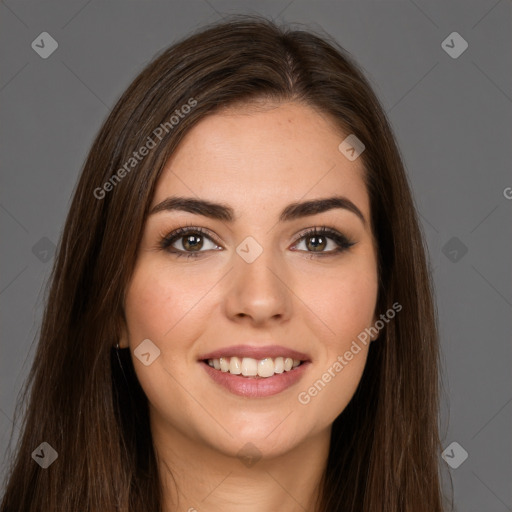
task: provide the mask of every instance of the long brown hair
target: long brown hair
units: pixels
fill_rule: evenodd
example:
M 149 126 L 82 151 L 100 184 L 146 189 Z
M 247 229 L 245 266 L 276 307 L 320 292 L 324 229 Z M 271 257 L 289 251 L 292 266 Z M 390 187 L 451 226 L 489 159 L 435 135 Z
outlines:
M 329 455 L 318 507 L 320 512 L 441 512 L 443 508 L 439 462 L 440 446 L 438 427 L 438 338 L 432 288 L 426 260 L 426 252 L 404 167 L 391 129 L 379 101 L 348 52 L 327 37 L 304 30 L 292 30 L 256 16 L 240 16 L 207 27 L 163 51 L 136 78 L 120 98 L 95 139 L 77 184 L 53 268 L 37 350 L 20 402 L 28 404 L 21 423 L 22 431 L 9 470 L 0 512 L 54 512 L 58 511 L 121 512 L 161 511 L 162 498 L 149 425 L 147 400 L 136 378 L 129 352 L 113 350 L 124 321 L 123 296 L 130 280 L 150 203 L 162 168 L 183 137 L 200 120 L 224 107 L 257 99 L 303 102 L 333 119 L 343 134 L 355 134 L 367 147 L 361 155 L 371 207 L 371 220 L 378 246 L 379 289 L 376 312 L 385 312 L 397 301 L 404 309 L 381 331 L 378 341 L 372 342 L 362 379 L 351 402 L 334 422 Z M 44 470 L 30 456 L 42 442 L 47 442 L 59 453 L 56 461 Z M 150 141 L 156 144 L 134 165 L 133 153 Z

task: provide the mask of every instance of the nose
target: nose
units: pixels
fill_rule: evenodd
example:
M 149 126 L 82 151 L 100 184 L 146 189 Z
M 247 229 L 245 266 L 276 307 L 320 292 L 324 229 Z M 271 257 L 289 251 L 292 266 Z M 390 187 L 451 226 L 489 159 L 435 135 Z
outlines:
M 288 283 L 289 277 L 283 265 L 279 265 L 277 259 L 271 250 L 265 250 L 255 261 L 248 263 L 241 258 L 238 254 L 234 254 L 234 267 L 230 274 L 230 279 L 224 303 L 226 315 L 232 320 L 249 322 L 259 326 L 263 325 L 269 322 L 283 322 L 291 318 L 292 306 L 292 292 Z

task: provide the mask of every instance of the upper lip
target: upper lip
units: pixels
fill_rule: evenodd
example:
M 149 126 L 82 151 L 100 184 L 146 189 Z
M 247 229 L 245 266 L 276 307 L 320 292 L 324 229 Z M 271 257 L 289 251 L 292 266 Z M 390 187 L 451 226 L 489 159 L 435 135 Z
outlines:
M 198 360 L 218 359 L 222 357 L 236 357 L 240 358 L 247 357 L 260 360 L 269 357 L 275 358 L 280 356 L 284 357 L 288 357 L 302 361 L 309 361 L 310 359 L 309 355 L 290 348 L 278 345 L 254 346 L 256 345 L 237 345 L 218 349 L 200 356 Z

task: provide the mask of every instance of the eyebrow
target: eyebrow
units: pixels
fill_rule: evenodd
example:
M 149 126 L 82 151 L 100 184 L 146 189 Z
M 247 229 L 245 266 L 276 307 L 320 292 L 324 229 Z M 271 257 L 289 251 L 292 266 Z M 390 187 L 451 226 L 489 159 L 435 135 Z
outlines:
M 185 197 L 173 196 L 165 199 L 156 205 L 150 210 L 149 215 L 164 211 L 183 211 L 222 221 L 232 222 L 237 219 L 234 210 L 228 205 L 195 198 Z M 291 203 L 283 209 L 278 220 L 282 222 L 290 221 L 309 216 L 321 213 L 334 209 L 342 209 L 347 210 L 355 214 L 362 222 L 366 227 L 366 220 L 360 209 L 350 200 L 343 196 L 334 196 L 330 197 L 300 202 Z

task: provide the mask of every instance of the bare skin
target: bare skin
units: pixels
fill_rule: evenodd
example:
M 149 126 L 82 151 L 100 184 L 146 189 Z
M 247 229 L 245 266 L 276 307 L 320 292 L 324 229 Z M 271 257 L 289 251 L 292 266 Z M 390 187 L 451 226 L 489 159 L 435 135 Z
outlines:
M 349 403 L 361 378 L 370 344 L 365 345 L 339 372 L 332 369 L 339 356 L 345 354 L 362 331 L 374 324 L 377 293 L 377 253 L 370 225 L 370 207 L 361 157 L 351 162 L 337 148 L 345 137 L 325 115 L 297 102 L 259 109 L 240 107 L 206 117 L 190 131 L 166 165 L 155 192 L 152 208 L 170 196 L 184 196 L 228 205 L 234 210 L 235 221 L 220 220 L 184 211 L 160 211 L 148 216 L 133 276 L 127 291 L 125 307 L 127 326 L 119 345 L 133 349 L 149 338 L 161 353 L 149 367 L 133 357 L 136 374 L 149 400 L 151 429 L 159 464 L 165 510 L 196 511 L 248 512 L 273 510 L 314 512 L 319 484 L 327 460 L 332 422 Z M 308 354 L 311 362 L 298 383 L 272 396 L 250 398 L 238 396 L 213 381 L 198 356 L 217 349 L 239 344 L 282 345 Z M 350 209 L 337 208 L 288 221 L 279 221 L 280 212 L 291 203 L 336 196 L 345 196 L 361 211 L 364 221 Z M 201 227 L 213 236 L 200 234 L 200 249 L 191 251 L 184 233 L 165 250 L 159 245 L 162 238 L 182 226 Z M 336 241 L 328 235 L 302 237 L 309 228 L 326 226 L 344 235 L 353 245 L 338 253 Z M 250 235 L 264 251 L 249 264 L 235 249 Z M 249 465 L 238 456 L 248 450 L 248 442 L 255 446 L 260 459 Z M 330 369 L 330 380 L 316 394 L 307 390 Z M 199 256 L 186 258 L 193 251 Z M 298 399 L 300 392 L 308 401 Z

